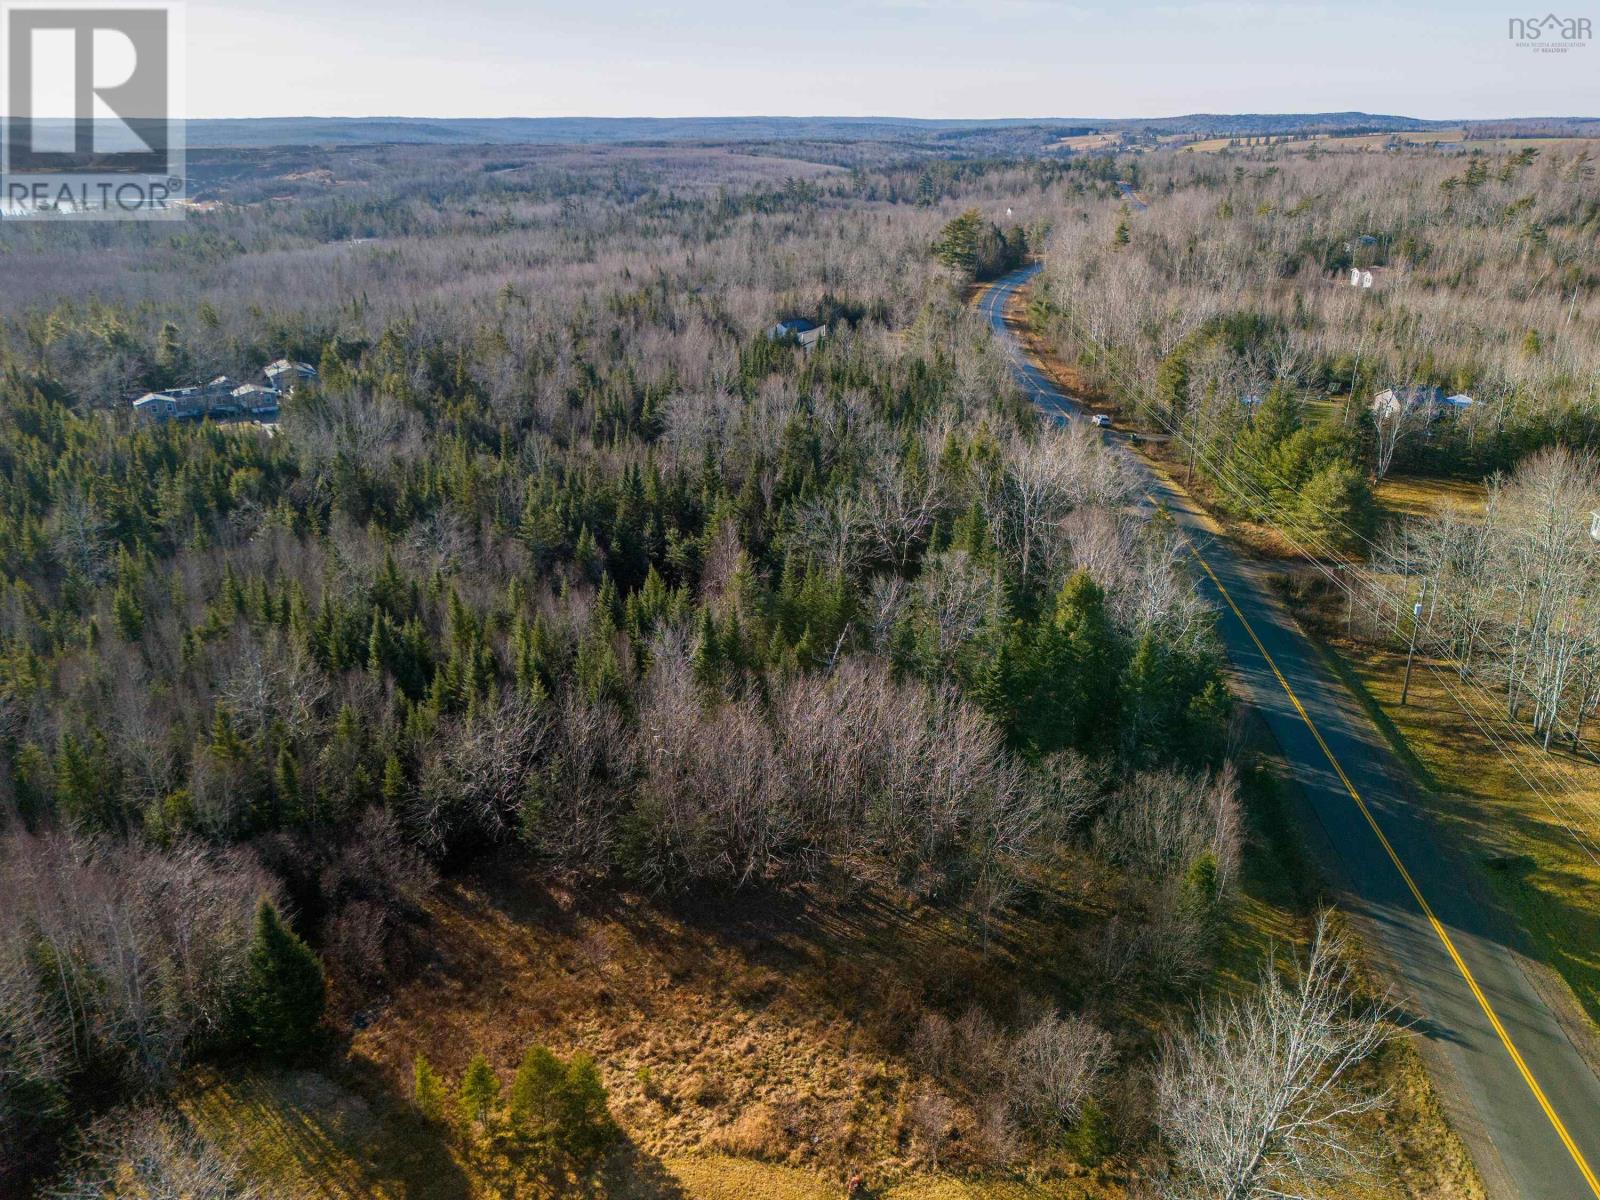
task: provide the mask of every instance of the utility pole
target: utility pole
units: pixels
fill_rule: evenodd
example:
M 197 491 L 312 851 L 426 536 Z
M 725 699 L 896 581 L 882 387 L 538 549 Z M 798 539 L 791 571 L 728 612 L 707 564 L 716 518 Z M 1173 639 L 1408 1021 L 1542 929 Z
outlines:
M 1405 706 L 1407 701 L 1418 627 L 1420 623 L 1423 610 L 1422 596 L 1426 594 L 1426 580 L 1419 591 L 1419 597 L 1413 608 L 1413 624 L 1411 632 L 1400 700 L 1401 706 Z

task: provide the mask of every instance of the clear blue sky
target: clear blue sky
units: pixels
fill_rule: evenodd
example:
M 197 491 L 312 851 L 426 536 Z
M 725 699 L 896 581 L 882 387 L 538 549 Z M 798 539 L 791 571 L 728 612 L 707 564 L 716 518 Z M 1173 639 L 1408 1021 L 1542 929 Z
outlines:
M 337 115 L 465 116 L 819 114 L 943 117 L 1154 116 L 1192 112 L 1367 110 L 1427 117 L 1600 114 L 1600 43 L 1555 56 L 1518 48 L 1507 38 L 1507 17 L 1529 6 L 1528 0 L 1324 3 L 1247 0 L 1141 0 L 1120 6 L 1083 0 L 837 0 L 742 3 L 722 0 L 190 0 L 188 88 L 190 116 Z M 1558 14 L 1600 17 L 1596 0 L 1559 0 Z

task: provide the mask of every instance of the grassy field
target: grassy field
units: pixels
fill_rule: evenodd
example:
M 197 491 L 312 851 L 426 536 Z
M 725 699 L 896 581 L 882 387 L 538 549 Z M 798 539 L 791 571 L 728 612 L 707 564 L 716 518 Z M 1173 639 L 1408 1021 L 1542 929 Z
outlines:
M 1389 476 L 1375 487 L 1375 498 L 1380 507 L 1391 515 L 1412 517 L 1426 516 L 1439 511 L 1452 510 L 1461 515 L 1476 515 L 1484 511 L 1485 489 L 1481 482 L 1400 476 Z
M 1058 139 L 1055 144 L 1059 148 L 1080 152 L 1104 149 L 1120 145 L 1122 139 L 1120 134 L 1104 133 L 1074 135 Z

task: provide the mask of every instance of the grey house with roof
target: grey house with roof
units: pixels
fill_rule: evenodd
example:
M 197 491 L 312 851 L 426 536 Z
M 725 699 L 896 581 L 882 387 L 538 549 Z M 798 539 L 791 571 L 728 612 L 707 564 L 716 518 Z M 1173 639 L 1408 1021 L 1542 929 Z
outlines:
M 827 326 L 802 318 L 790 318 L 779 322 L 767 330 L 767 337 L 772 341 L 792 340 L 803 349 L 808 351 L 814 348 L 827 334 Z

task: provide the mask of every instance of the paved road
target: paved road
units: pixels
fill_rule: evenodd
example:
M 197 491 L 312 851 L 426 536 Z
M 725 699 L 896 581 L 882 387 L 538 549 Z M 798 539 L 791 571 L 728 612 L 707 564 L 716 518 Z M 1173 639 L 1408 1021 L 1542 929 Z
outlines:
M 1136 211 L 1142 211 L 1147 209 L 1148 205 L 1142 200 L 1131 182 L 1118 180 L 1116 185 L 1123 199 Z
M 1340 905 L 1358 916 L 1386 959 L 1453 1122 L 1469 1146 L 1491 1196 L 1511 1200 L 1596 1200 L 1600 1195 L 1600 1081 L 1572 1040 L 1590 1036 L 1570 1000 L 1520 959 L 1521 936 L 1495 904 L 1470 884 L 1472 868 L 1446 846 L 1424 810 L 1410 802 L 1415 789 L 1376 729 L 1282 609 L 1257 571 L 1212 534 L 1210 525 L 1180 491 L 1147 471 L 1150 496 L 1168 507 L 1188 536 L 1203 568 L 1202 583 L 1221 612 L 1219 631 L 1241 690 L 1265 719 L 1304 793 L 1308 841 L 1327 871 Z M 1038 270 L 1036 265 L 999 280 L 979 299 L 980 308 L 1009 351 L 1017 376 L 1036 404 L 1059 419 L 1070 419 L 1078 406 L 1023 354 L 1004 318 L 1005 301 Z

